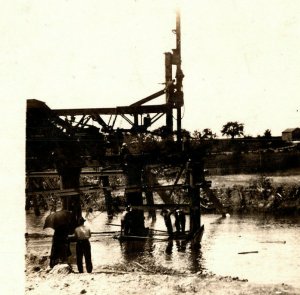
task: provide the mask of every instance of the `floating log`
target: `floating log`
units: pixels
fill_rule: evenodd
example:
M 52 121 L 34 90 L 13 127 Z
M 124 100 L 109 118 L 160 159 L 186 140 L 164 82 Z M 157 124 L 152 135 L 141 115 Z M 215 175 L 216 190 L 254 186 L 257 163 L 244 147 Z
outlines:
M 263 241 L 259 243 L 279 243 L 284 244 L 287 242 L 285 241 Z
M 240 252 L 237 254 L 247 254 L 258 253 L 258 251 L 248 251 L 244 252 Z
M 92 235 L 107 234 L 116 234 L 120 232 L 118 231 L 104 231 L 102 232 L 91 232 Z

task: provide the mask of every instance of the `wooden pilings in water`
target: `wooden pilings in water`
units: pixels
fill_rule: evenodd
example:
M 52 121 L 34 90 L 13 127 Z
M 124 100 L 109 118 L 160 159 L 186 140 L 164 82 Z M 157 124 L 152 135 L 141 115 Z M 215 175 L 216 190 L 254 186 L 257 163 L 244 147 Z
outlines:
M 191 202 L 190 219 L 190 228 L 191 232 L 195 233 L 200 229 L 201 225 L 200 199 L 200 188 L 197 184 L 203 182 L 203 163 L 199 161 L 195 161 L 189 160 L 187 164 L 187 173 L 188 179 L 187 179 L 189 187 L 188 188 L 188 192 L 191 199 L 190 202 Z
M 112 202 L 112 198 L 110 190 L 108 189 L 109 185 L 110 187 L 109 176 L 101 176 L 100 179 L 102 182 L 103 189 L 105 200 L 106 207 L 107 211 L 107 214 L 110 215 L 113 213 Z
M 62 190 L 65 189 L 78 189 L 80 186 L 80 178 L 81 168 L 79 167 L 67 167 L 63 168 L 61 168 L 58 172 L 60 176 L 60 187 Z M 62 205 L 62 209 L 67 210 L 72 212 L 72 227 L 75 227 L 74 228 L 78 225 L 78 221 L 79 219 L 82 215 L 82 211 L 80 201 L 80 196 L 78 193 L 74 192 L 74 194 L 70 195 L 69 194 L 65 196 L 63 194 L 61 195 Z
M 134 185 L 141 186 L 142 184 L 142 172 L 144 164 L 141 157 L 127 153 L 128 154 L 124 155 L 125 169 L 124 169 L 126 181 L 126 186 L 130 186 Z M 131 232 L 132 235 L 145 235 L 146 230 L 145 225 L 144 211 L 139 209 L 132 209 L 132 222 L 133 226 Z M 125 195 L 127 204 L 134 206 L 139 206 L 143 205 L 143 200 L 142 191 L 129 191 L 125 189 Z

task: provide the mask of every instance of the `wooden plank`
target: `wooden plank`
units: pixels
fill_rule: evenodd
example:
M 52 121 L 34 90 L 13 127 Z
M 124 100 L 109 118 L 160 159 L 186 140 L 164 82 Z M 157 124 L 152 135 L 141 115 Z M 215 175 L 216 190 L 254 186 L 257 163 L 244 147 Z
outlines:
M 82 171 L 80 175 L 83 176 L 109 176 L 121 174 L 125 173 L 122 171 L 124 170 L 117 169 L 115 170 L 111 170 L 93 171 Z M 26 177 L 30 178 L 41 177 L 47 178 L 48 177 L 59 177 L 59 174 L 55 171 L 46 171 L 44 172 L 28 172 L 26 175 Z
M 26 195 L 30 196 L 48 194 L 59 194 L 62 196 L 69 196 L 76 195 L 84 193 L 93 192 L 102 191 L 102 188 L 85 188 L 83 187 L 79 189 L 67 189 L 63 190 L 59 189 L 43 190 L 37 191 L 28 191 L 27 190 Z

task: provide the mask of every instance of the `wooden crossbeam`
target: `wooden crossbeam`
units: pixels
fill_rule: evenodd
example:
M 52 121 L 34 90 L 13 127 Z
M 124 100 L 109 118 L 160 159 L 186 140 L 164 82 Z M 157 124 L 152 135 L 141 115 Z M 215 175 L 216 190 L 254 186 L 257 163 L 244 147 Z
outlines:
M 44 190 L 34 191 L 29 191 L 25 193 L 28 195 L 32 195 L 51 194 L 59 194 L 63 196 L 74 195 L 76 195 L 86 193 L 96 192 L 103 191 L 103 189 L 106 189 L 111 191 L 114 190 L 120 190 L 122 189 L 127 191 L 125 192 L 134 192 L 153 191 L 157 191 L 170 190 L 176 188 L 181 189 L 183 188 L 181 184 L 176 184 L 178 185 L 170 185 L 158 186 L 160 185 L 152 186 L 126 186 L 104 187 L 86 186 L 76 189 L 63 189 L 65 190 L 57 189 Z
M 91 115 L 95 114 L 104 115 L 113 115 L 130 114 L 134 114 L 157 113 L 165 113 L 175 107 L 165 104 L 162 104 L 158 105 L 152 105 L 130 106 L 122 106 L 114 108 L 99 108 L 77 109 L 53 109 L 53 111 L 56 115 L 60 116 L 77 115 Z
M 165 209 L 173 209 L 177 208 L 188 209 L 192 206 L 189 204 L 155 204 L 151 205 L 147 205 L 133 206 L 132 204 L 131 208 L 134 209 L 142 210 L 149 209 L 154 209 L 158 210 Z M 127 208 L 123 206 L 120 206 L 119 209 L 124 210 Z
M 62 196 L 69 196 L 76 195 L 84 193 L 95 192 L 102 190 L 102 188 L 85 188 L 83 187 L 79 189 L 63 189 L 65 190 L 57 189 L 44 190 L 36 191 L 29 191 L 25 194 L 29 196 L 54 194 L 59 194 Z
M 123 170 L 105 170 L 101 171 L 83 171 L 81 172 L 81 176 L 110 176 L 122 174 L 124 173 Z M 55 171 L 51 171 L 49 172 L 28 172 L 26 175 L 26 177 L 31 178 L 44 177 L 42 178 L 53 177 L 59 177 L 59 174 Z
M 135 103 L 130 105 L 131 106 L 139 106 L 152 100 L 153 99 L 154 99 L 164 94 L 165 92 L 165 90 L 162 90 L 158 92 L 147 97 L 136 102 Z

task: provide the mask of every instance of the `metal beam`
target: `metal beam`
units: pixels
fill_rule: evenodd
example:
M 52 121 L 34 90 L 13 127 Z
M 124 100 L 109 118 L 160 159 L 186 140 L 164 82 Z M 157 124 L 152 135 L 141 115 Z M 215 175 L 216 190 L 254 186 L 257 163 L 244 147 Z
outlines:
M 162 105 L 157 105 L 135 106 L 122 106 L 114 108 L 99 108 L 77 109 L 53 109 L 53 111 L 56 115 L 61 116 L 74 115 L 91 115 L 95 114 L 104 115 L 134 114 L 155 113 L 165 113 L 169 110 L 176 107 L 173 107 L 166 104 L 160 104 Z
M 131 106 L 141 106 L 141 105 L 150 101 L 153 99 L 154 99 L 164 94 L 165 92 L 165 90 L 162 90 L 158 92 L 145 98 L 140 100 L 135 103 L 130 105 Z
M 126 120 L 129 124 L 133 126 L 134 124 L 134 122 L 133 122 L 123 114 L 121 114 L 121 117 Z

